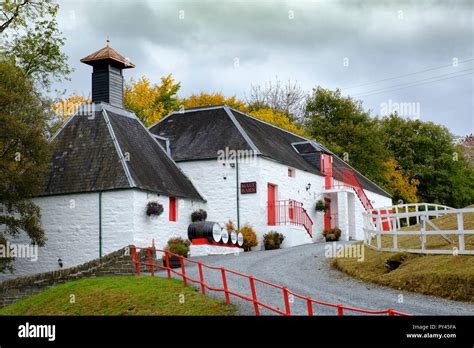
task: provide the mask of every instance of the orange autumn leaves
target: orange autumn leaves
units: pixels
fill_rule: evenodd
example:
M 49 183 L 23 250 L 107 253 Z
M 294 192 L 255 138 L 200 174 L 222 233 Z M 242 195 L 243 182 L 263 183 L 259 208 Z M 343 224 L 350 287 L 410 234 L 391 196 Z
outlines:
M 252 116 L 274 125 L 298 134 L 304 135 L 304 131 L 298 125 L 293 122 L 283 113 L 275 111 L 269 108 L 249 109 L 245 102 L 239 99 L 235 96 L 227 97 L 220 93 L 207 93 L 203 92 L 184 98 L 179 98 L 177 94 L 181 86 L 180 83 L 176 83 L 171 74 L 160 79 L 160 83 L 152 83 L 147 77 L 143 76 L 137 80 L 131 79 L 130 83 L 126 84 L 124 91 L 124 107 L 133 111 L 147 127 L 159 121 L 163 117 L 175 110 L 205 106 L 221 105 L 225 104 L 238 110 L 248 113 Z M 90 99 L 84 98 L 80 96 L 74 95 L 57 102 L 54 107 L 55 111 L 61 115 L 63 122 L 73 115 L 75 111 L 80 104 L 90 102 Z

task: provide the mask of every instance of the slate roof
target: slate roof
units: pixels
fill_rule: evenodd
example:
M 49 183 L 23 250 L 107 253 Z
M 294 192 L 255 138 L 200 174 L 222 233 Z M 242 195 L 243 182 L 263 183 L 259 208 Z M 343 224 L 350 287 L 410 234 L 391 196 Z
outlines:
M 154 138 L 133 113 L 104 103 L 95 104 L 95 111 L 80 112 L 71 118 L 51 140 L 52 152 L 52 158 L 48 174 L 45 181 L 44 195 L 51 195 L 133 188 L 137 188 L 170 196 L 182 197 L 201 200 L 202 198 L 189 180 L 180 170 Z
M 227 106 L 217 106 L 188 109 L 170 114 L 149 128 L 152 133 L 170 139 L 171 155 L 176 162 L 184 161 L 210 159 L 217 158 L 218 151 L 227 148 L 237 150 L 255 150 L 257 154 L 277 161 L 284 164 L 319 175 L 324 175 L 319 169 L 319 154 L 316 160 L 315 151 L 321 151 L 333 154 L 333 167 L 353 168 L 322 145 L 318 143 L 265 122 Z M 363 188 L 388 197 L 392 196 L 371 181 L 356 171 L 357 176 Z M 335 171 L 335 178 L 338 179 L 339 172 Z
M 157 124 L 149 128 L 152 133 L 169 139 L 170 145 L 171 155 L 176 162 L 180 161 L 217 158 L 217 151 L 224 149 L 227 146 L 232 149 L 242 149 L 250 150 L 252 149 L 241 133 L 237 131 L 236 127 L 223 107 L 212 107 L 210 108 L 198 108 L 190 114 L 188 109 L 183 113 L 177 112 L 163 119 Z

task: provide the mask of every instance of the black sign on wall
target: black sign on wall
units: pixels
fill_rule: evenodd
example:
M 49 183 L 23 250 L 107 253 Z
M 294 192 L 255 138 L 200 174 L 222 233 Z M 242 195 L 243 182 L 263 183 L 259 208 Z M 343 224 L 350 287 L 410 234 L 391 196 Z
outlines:
M 242 182 L 241 185 L 241 194 L 249 194 L 256 193 L 257 191 L 257 183 L 255 182 Z

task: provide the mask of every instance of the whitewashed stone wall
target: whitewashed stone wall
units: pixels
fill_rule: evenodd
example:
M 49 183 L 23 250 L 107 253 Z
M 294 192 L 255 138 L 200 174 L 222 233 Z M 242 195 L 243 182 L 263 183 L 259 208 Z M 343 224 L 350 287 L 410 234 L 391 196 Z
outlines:
M 85 193 L 83 194 L 76 194 L 35 198 L 34 202 L 40 207 L 42 216 L 41 225 L 45 231 L 47 240 L 44 248 L 38 248 L 38 260 L 34 262 L 28 259 L 18 258 L 14 261 L 15 274 L 0 273 L 0 280 L 23 275 L 60 269 L 58 259 L 62 260 L 64 268 L 75 266 L 99 257 L 99 193 Z M 110 191 L 102 193 L 102 254 L 105 255 L 132 243 L 133 227 L 129 212 L 133 210 L 133 201 L 132 190 L 122 190 L 118 191 Z M 9 238 L 11 243 L 30 244 L 30 239 L 23 233 L 14 238 Z
M 203 203 L 180 198 L 176 198 L 176 221 L 169 221 L 169 197 L 152 193 L 148 193 L 143 191 L 133 190 L 133 210 L 131 213 L 131 219 L 133 222 L 134 237 L 134 245 L 145 247 L 151 246 L 154 239 L 156 249 L 164 249 L 169 239 L 173 237 L 178 237 L 187 238 L 187 228 L 191 221 L 191 213 L 201 207 L 205 208 Z M 159 217 L 149 217 L 145 214 L 147 203 L 151 201 L 156 201 L 163 205 L 164 211 Z
M 38 259 L 35 263 L 28 259 L 18 258 L 14 261 L 15 274 L 0 273 L 0 281 L 18 276 L 60 269 L 58 259 L 62 260 L 64 268 L 72 267 L 99 257 L 99 193 L 85 193 L 35 198 L 34 202 L 40 207 L 42 215 L 42 226 L 45 231 L 47 239 L 45 247 L 38 249 Z M 164 248 L 169 238 L 177 236 L 187 238 L 187 227 L 191 220 L 190 215 L 200 204 L 184 199 L 177 199 L 177 222 L 169 222 L 169 197 L 145 192 L 138 190 L 118 190 L 102 192 L 102 256 L 131 244 L 144 247 L 151 246 L 154 238 L 156 247 L 160 249 Z M 145 213 L 148 201 L 157 201 L 163 205 L 165 211 L 158 217 L 148 217 Z M 29 244 L 30 240 L 25 234 L 21 234 L 15 238 L 10 238 L 11 243 Z
M 102 193 L 102 255 L 106 254 L 131 244 L 150 247 L 153 239 L 157 248 L 163 249 L 169 238 L 176 236 L 187 238 L 187 227 L 191 221 L 191 213 L 198 208 L 204 208 L 208 214 L 208 220 L 223 223 L 230 219 L 237 223 L 237 208 L 236 197 L 237 193 L 236 178 L 236 167 L 231 167 L 228 162 L 225 166 L 215 160 L 181 162 L 177 164 L 187 175 L 207 202 L 177 198 L 177 222 L 169 222 L 169 197 L 136 190 L 126 190 L 108 191 Z M 257 182 L 257 194 L 240 194 L 240 220 L 241 226 L 248 223 L 255 228 L 261 249 L 264 234 L 272 229 L 285 234 L 285 240 L 282 247 L 288 247 L 322 240 L 324 214 L 315 212 L 314 205 L 317 200 L 323 199 L 324 177 L 296 169 L 294 178 L 288 176 L 288 166 L 265 158 L 260 157 L 239 165 L 239 182 Z M 62 260 L 65 268 L 75 266 L 99 257 L 99 192 L 67 195 L 44 197 L 33 199 L 42 210 L 42 226 L 46 232 L 47 242 L 45 248 L 39 248 L 38 260 L 34 262 L 19 258 L 15 262 L 16 272 L 14 276 L 7 274 L 0 274 L 0 280 L 22 275 L 59 269 L 58 258 Z M 267 183 L 277 185 L 277 200 L 293 199 L 302 203 L 313 221 L 313 239 L 311 239 L 302 226 L 267 226 Z M 331 210 L 345 216 L 354 212 L 355 239 L 363 239 L 363 216 L 364 208 L 356 196 L 352 199 L 347 197 L 352 193 L 346 193 L 345 197 L 337 194 L 333 197 Z M 147 217 L 145 212 L 148 201 L 158 201 L 164 206 L 164 213 L 158 217 Z M 373 201 L 374 207 L 390 206 L 392 203 L 390 199 L 366 190 L 367 197 Z M 29 239 L 23 234 L 9 240 L 14 243 L 29 244 Z M 343 239 L 349 239 L 349 233 L 345 232 Z
M 388 207 L 392 206 L 392 199 L 366 190 L 366 192 L 365 190 L 367 196 L 371 201 L 374 208 L 384 207 Z
M 293 199 L 302 202 L 315 223 L 322 223 L 323 219 L 320 215 L 317 220 L 314 204 L 321 191 L 325 178 L 310 173 L 295 169 L 295 177 L 288 177 L 288 166 L 265 158 L 260 157 L 252 160 L 244 160 L 239 163 L 239 182 L 257 182 L 257 194 L 240 194 L 240 220 L 241 226 L 248 223 L 254 227 L 261 247 L 263 234 L 271 230 L 277 230 L 285 235 L 286 241 L 283 246 L 311 243 L 311 239 L 302 226 L 267 226 L 267 183 L 277 184 L 277 200 Z M 214 160 L 179 162 L 178 165 L 190 179 L 207 201 L 205 208 L 208 212 L 208 221 L 225 222 L 230 219 L 237 223 L 237 207 L 236 198 L 237 192 L 236 175 L 236 167 L 231 167 L 228 163 L 224 165 Z M 306 190 L 307 184 L 311 184 L 310 189 Z M 323 230 L 318 227 L 313 229 L 317 231 Z

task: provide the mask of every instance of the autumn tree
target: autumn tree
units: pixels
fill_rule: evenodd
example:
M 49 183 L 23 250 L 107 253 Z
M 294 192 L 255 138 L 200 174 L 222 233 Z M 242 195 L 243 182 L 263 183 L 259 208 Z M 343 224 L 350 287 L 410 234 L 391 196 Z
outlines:
M 194 94 L 187 98 L 181 99 L 179 105 L 180 107 L 189 108 L 205 106 L 224 105 L 224 104 L 240 111 L 245 112 L 258 119 L 298 134 L 303 135 L 304 131 L 287 117 L 285 113 L 272 110 L 271 108 L 267 107 L 252 108 L 246 105 L 244 101 L 240 100 L 236 96 L 226 97 L 221 93 L 206 93 L 202 92 L 198 94 Z
M 249 114 L 256 118 L 279 127 L 287 130 L 294 133 L 304 136 L 305 134 L 304 130 L 297 125 L 286 117 L 286 114 L 280 112 L 276 112 L 271 109 L 267 108 L 262 108 L 255 111 L 251 111 Z
M 161 84 L 152 84 L 149 79 L 143 76 L 136 81 L 132 78 L 130 83 L 125 86 L 124 95 L 124 106 L 129 109 L 135 112 L 138 117 L 147 127 L 159 121 L 162 117 L 167 115 L 177 108 L 178 100 L 176 95 L 180 87 L 180 83 L 175 83 L 171 74 L 161 78 Z
M 91 99 L 87 98 L 77 95 L 71 95 L 70 97 L 64 98 L 53 104 L 53 109 L 56 117 L 52 120 L 49 133 L 53 134 L 71 117 L 77 112 L 80 105 L 87 103 L 91 103 Z
M 418 202 L 417 189 L 419 184 L 419 180 L 415 178 L 409 178 L 403 169 L 395 159 L 391 159 L 385 163 L 387 169 L 384 175 L 384 180 L 381 184 L 388 192 L 392 194 L 392 198 L 394 202 L 413 203 Z
M 192 108 L 206 106 L 223 105 L 225 104 L 238 110 L 245 112 L 248 111 L 244 101 L 238 99 L 236 96 L 226 97 L 221 93 L 208 93 L 202 92 L 198 94 L 193 94 L 186 98 L 181 99 L 179 102 L 179 108 Z

